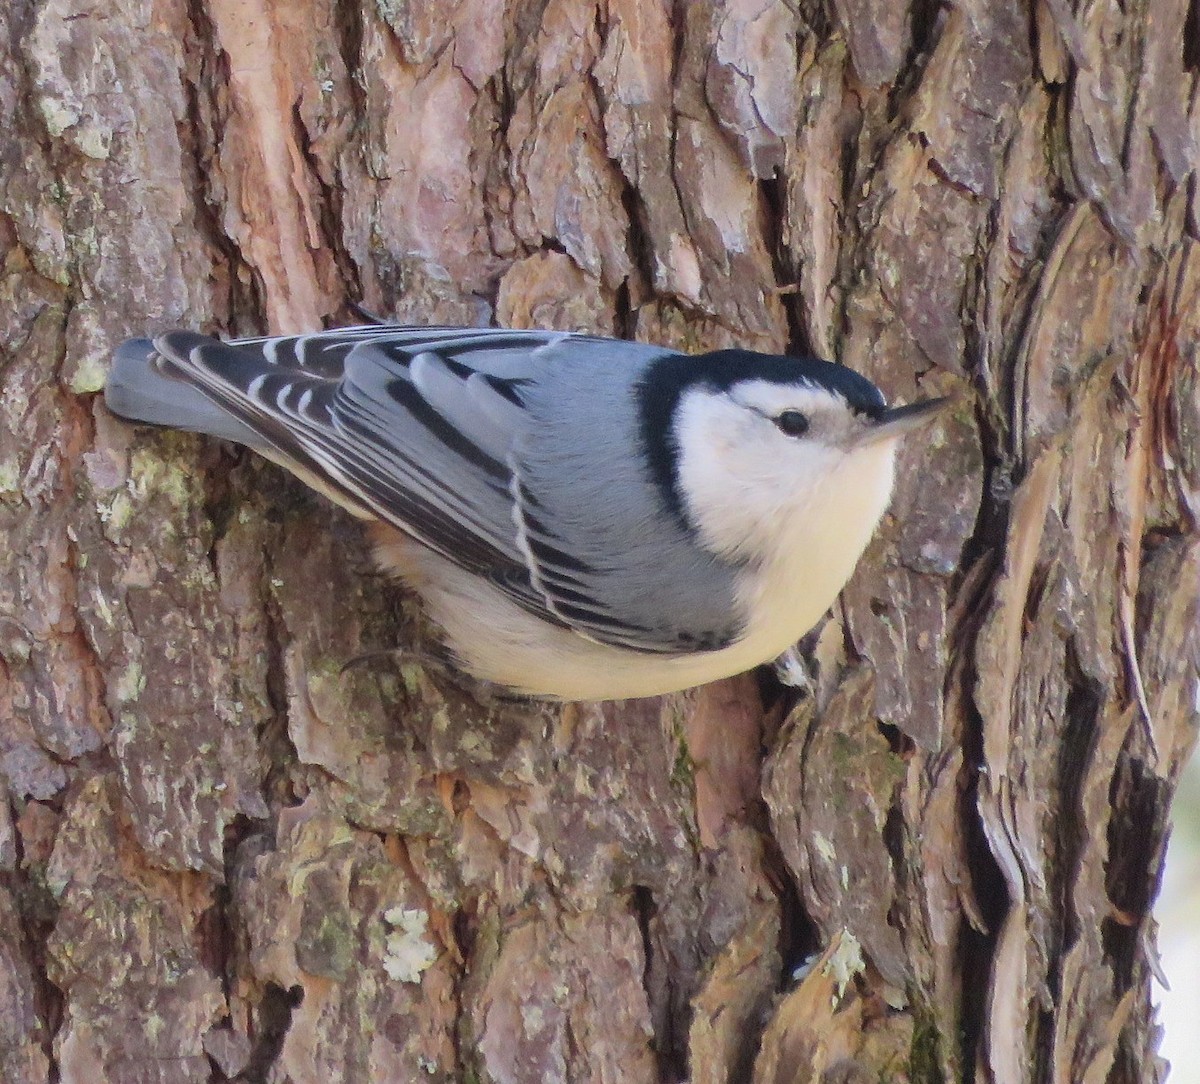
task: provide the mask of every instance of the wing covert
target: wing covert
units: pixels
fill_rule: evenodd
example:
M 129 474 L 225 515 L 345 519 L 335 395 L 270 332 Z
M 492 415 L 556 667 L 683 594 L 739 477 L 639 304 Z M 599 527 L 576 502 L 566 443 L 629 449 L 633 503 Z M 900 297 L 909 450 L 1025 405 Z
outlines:
M 550 522 L 521 459 L 546 419 L 537 415 L 539 378 L 551 367 L 567 365 L 581 352 L 592 367 L 624 351 L 634 363 L 653 348 L 556 332 L 369 326 L 296 336 L 219 341 L 189 332 L 172 332 L 155 340 L 159 367 L 191 383 L 261 438 L 255 449 L 313 481 L 353 511 L 382 518 L 466 570 L 487 578 L 530 613 L 596 641 L 642 652 L 671 653 L 723 646 L 737 634 L 732 624 L 698 645 L 693 633 L 673 630 L 667 622 L 632 620 L 611 588 L 623 570 L 594 554 L 580 555 Z

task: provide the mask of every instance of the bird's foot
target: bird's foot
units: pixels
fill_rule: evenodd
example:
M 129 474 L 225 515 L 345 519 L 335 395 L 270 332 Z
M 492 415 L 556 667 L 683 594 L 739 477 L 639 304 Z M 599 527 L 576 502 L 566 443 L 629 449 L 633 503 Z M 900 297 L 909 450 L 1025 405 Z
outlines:
M 810 669 L 800 652 L 798 646 L 794 645 L 786 650 L 773 661 L 772 665 L 778 681 L 785 686 L 796 689 L 806 696 L 813 696 L 815 685 Z

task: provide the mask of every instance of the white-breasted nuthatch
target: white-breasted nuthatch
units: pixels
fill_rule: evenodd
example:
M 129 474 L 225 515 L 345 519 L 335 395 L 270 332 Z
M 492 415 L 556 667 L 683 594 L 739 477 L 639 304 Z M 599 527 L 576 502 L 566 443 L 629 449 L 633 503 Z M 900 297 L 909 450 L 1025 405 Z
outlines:
M 242 443 L 289 470 L 372 526 L 381 564 L 416 588 L 461 666 L 474 676 L 525 693 L 574 700 L 647 697 L 742 672 L 782 654 L 819 620 L 845 584 L 890 501 L 898 440 L 938 412 L 942 398 L 890 409 L 873 383 L 837 363 L 730 349 L 694 356 L 655 346 L 562 332 L 374 325 L 296 336 L 221 341 L 182 330 L 120 346 L 105 391 L 108 408 L 126 419 L 205 433 Z

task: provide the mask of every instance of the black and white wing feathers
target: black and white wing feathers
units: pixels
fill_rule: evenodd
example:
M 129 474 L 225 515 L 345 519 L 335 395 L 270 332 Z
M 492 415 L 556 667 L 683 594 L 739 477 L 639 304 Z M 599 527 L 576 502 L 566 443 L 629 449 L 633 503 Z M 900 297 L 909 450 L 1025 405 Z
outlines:
M 107 397 L 115 412 L 141 420 L 214 433 L 246 444 L 296 473 L 355 513 L 383 519 L 471 573 L 487 578 L 530 613 L 597 641 L 644 652 L 671 653 L 697 649 L 693 633 L 673 631 L 669 622 L 634 620 L 611 604 L 613 579 L 622 571 L 575 555 L 542 514 L 539 494 L 528 487 L 521 456 L 540 420 L 531 414 L 537 380 L 548 364 L 562 364 L 562 349 L 599 340 L 557 332 L 446 328 L 402 328 L 375 325 L 306 335 L 223 342 L 182 330 L 121 347 Z M 138 378 L 125 371 L 136 363 L 151 369 L 159 384 L 175 385 L 138 393 Z M 205 415 L 195 403 L 180 407 L 180 389 L 200 391 L 210 407 Z M 605 340 L 605 349 L 641 352 L 647 348 Z M 703 647 L 723 647 L 724 634 Z

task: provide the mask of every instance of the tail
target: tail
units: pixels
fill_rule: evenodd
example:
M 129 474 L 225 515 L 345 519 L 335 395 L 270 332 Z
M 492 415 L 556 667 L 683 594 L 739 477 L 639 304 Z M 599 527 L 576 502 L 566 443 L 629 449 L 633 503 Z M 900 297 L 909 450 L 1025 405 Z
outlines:
M 172 374 L 172 366 L 156 350 L 151 340 L 142 338 L 125 341 L 114 353 L 114 364 L 105 385 L 105 404 L 111 412 L 130 421 L 208 434 L 262 450 L 263 439 L 193 384 Z

